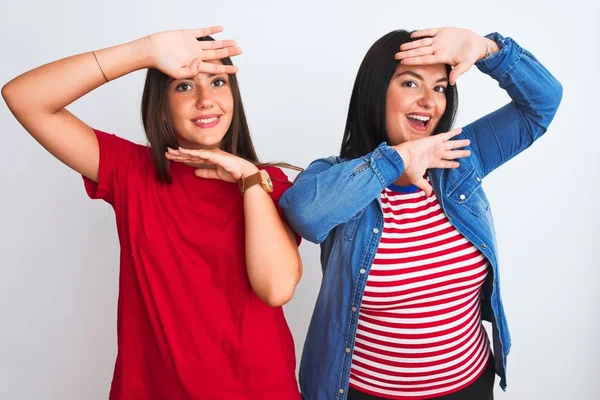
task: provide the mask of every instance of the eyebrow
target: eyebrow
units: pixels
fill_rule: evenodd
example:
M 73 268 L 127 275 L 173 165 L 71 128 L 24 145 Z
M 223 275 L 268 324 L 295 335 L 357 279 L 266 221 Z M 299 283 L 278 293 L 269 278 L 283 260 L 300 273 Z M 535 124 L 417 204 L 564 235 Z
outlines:
M 424 77 L 417 73 L 410 71 L 404 71 L 400 73 L 395 76 L 409 75 L 421 80 L 425 80 Z M 437 80 L 436 83 L 441 82 L 448 82 L 448 78 L 446 77 L 444 77 Z
M 175 82 L 190 81 L 194 81 L 194 78 L 196 77 L 187 77 L 189 78 L 173 79 L 171 82 L 171 84 Z M 225 74 L 208 74 L 206 78 L 211 79 L 216 76 L 223 75 L 227 75 Z

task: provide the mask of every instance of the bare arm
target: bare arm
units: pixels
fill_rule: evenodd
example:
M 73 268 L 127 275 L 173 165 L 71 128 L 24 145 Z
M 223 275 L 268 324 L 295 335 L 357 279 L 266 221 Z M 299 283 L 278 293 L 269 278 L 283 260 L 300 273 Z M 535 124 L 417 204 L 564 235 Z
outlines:
M 247 269 L 250 282 L 255 291 L 263 301 L 271 306 L 280 306 L 289 302 L 302 275 L 302 265 L 293 230 L 283 223 L 270 197 L 258 184 L 247 190 L 244 195 L 246 258 Z
M 302 274 L 302 266 L 293 230 L 282 221 L 270 196 L 258 184 L 247 189 L 244 196 L 246 266 L 250 283 L 256 294 L 267 304 L 274 307 L 283 305 L 291 299 Z M 170 149 L 166 156 L 169 160 L 196 165 L 206 164 L 212 167 L 197 169 L 195 173 L 199 178 L 216 179 L 234 183 L 257 172 L 258 168 L 248 161 L 218 149 L 206 150 Z
M 7 83 L 2 89 L 2 95 L 12 113 L 28 132 L 47 150 L 65 164 L 93 181 L 98 180 L 99 146 L 93 130 L 87 125 L 64 108 L 68 105 L 106 82 L 102 70 L 111 81 L 136 70 L 150 67 L 157 68 L 171 76 L 197 74 L 206 67 L 211 72 L 217 66 L 200 61 L 238 54 L 237 50 L 230 52 L 219 47 L 230 47 L 236 44 L 231 41 L 209 42 L 197 42 L 194 38 L 221 31 L 219 27 L 197 30 L 172 31 L 152 35 L 124 44 L 96 51 L 97 62 L 92 52 L 73 56 L 38 67 L 19 76 Z

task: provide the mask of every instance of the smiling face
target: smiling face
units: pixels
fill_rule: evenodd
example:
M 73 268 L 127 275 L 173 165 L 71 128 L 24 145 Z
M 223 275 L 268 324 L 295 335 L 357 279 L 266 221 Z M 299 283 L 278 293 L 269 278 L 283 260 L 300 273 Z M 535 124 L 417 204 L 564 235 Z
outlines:
M 206 149 L 219 148 L 232 122 L 234 107 L 234 101 L 228 75 L 224 74 L 213 75 L 209 74 L 200 74 L 192 78 L 173 80 L 168 87 L 167 103 L 172 126 L 178 137 L 179 146 L 190 149 Z M 218 60 L 213 63 L 220 63 Z
M 448 84 L 448 77 L 445 65 L 441 64 L 429 65 L 407 65 L 399 64 L 388 86 L 386 94 L 386 128 L 391 145 L 397 145 L 407 141 L 429 136 L 434 132 L 437 125 L 445 112 L 447 103 L 446 94 Z

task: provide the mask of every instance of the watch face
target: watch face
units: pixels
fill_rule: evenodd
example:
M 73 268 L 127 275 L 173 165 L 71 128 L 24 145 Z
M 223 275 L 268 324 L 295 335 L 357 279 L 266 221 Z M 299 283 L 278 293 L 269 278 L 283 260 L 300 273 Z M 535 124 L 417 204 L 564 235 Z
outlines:
M 271 179 L 269 175 L 267 173 L 266 176 L 267 174 L 266 178 L 266 182 L 270 188 L 272 191 L 273 189 L 273 184 Z
M 265 191 L 269 193 L 273 191 L 273 184 L 271 179 L 267 171 L 263 170 L 261 170 L 261 174 L 263 179 L 261 183 Z

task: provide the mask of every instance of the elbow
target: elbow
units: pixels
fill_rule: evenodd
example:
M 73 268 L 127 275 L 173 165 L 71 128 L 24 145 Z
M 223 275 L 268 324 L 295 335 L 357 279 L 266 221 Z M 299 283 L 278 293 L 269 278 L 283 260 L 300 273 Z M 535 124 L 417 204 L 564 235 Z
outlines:
M 1 93 L 3 99 L 11 112 L 16 116 L 21 113 L 22 110 L 27 110 L 33 108 L 32 99 L 27 99 L 23 94 L 23 90 L 15 85 L 14 81 L 10 81 L 2 86 Z
M 10 101 L 12 98 L 12 93 L 11 86 L 12 88 L 11 82 L 8 82 L 2 87 L 1 92 L 3 98 L 6 103 L 9 107 L 10 109 Z
M 561 102 L 563 94 L 563 88 L 561 83 L 554 79 L 553 85 L 548 85 L 549 88 L 546 94 L 543 107 L 540 107 L 540 111 L 532 118 L 531 122 L 533 123 L 530 128 L 530 134 L 532 137 L 533 141 L 535 141 L 546 133 L 551 123 L 555 117 Z
M 256 294 L 264 303 L 271 307 L 280 307 L 288 303 L 293 297 L 295 293 L 296 287 L 302 275 L 302 266 L 300 261 L 298 261 L 297 265 L 294 266 L 294 273 L 289 276 L 281 277 L 275 277 L 261 282 L 251 283 Z
M 295 292 L 295 286 L 286 290 L 273 290 L 263 296 L 259 296 L 264 303 L 271 307 L 280 307 L 288 303 L 292 299 Z
M 295 196 L 291 192 L 293 187 L 286 191 L 280 201 L 279 205 L 292 229 L 305 239 L 311 242 L 319 244 L 325 239 L 326 235 L 320 234 L 318 228 L 321 215 L 318 211 L 311 206 L 317 205 L 306 200 L 307 197 Z
M 554 86 L 553 95 L 553 97 L 552 95 L 554 108 L 554 114 L 557 111 L 562 99 L 563 95 L 563 88 L 562 84 L 558 81 L 557 80 Z
M 296 285 L 288 284 L 290 285 L 271 285 L 267 288 L 263 288 L 260 290 L 255 290 L 256 293 L 261 300 L 266 304 L 271 307 L 280 307 L 288 303 L 293 297 L 295 293 L 295 289 Z
M 553 84 L 548 86 L 548 98 L 547 103 L 548 105 L 546 115 L 547 123 L 543 127 L 547 129 L 550 123 L 553 119 L 557 112 L 563 97 L 563 86 L 558 80 L 554 80 Z

